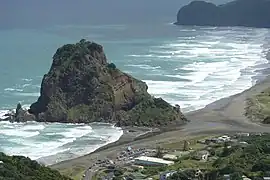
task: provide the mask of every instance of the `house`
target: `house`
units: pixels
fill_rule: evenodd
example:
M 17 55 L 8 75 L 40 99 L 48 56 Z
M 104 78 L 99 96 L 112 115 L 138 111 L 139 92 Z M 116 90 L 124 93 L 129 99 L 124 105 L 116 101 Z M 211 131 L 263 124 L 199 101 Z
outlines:
M 244 180 L 251 180 L 251 179 L 243 175 L 242 178 Z
M 239 142 L 238 146 L 239 145 L 244 148 L 248 146 L 250 144 L 246 143 L 248 142 L 243 141 Z
M 224 174 L 223 177 L 224 180 L 230 180 L 230 175 L 228 174 Z
M 217 141 L 226 142 L 230 140 L 230 137 L 225 135 L 217 138 L 219 140 Z
M 207 161 L 208 160 L 208 156 L 210 155 L 209 151 L 203 150 L 201 151 L 196 152 L 196 153 L 194 157 L 194 159 L 199 160 Z
M 197 178 L 203 177 L 203 172 L 199 169 L 197 169 L 195 175 L 196 179 Z
M 160 178 L 158 179 L 162 180 L 165 180 L 177 172 L 175 171 L 166 171 L 168 172 L 164 172 L 160 174 Z
M 190 154 L 192 151 L 178 151 L 174 153 L 177 157 L 182 157 Z
M 163 157 L 163 159 L 167 160 L 171 160 L 174 161 L 178 159 L 178 156 L 171 154 L 165 154 Z
M 131 165 L 132 168 L 135 169 L 139 169 L 137 170 L 144 169 L 144 166 L 135 165 Z
M 239 137 L 249 137 L 250 135 L 250 133 L 237 133 L 236 136 Z
M 206 144 L 206 140 L 198 140 L 197 143 L 204 144 Z
M 172 161 L 168 161 L 163 159 L 151 157 L 145 156 L 142 156 L 138 157 L 134 159 L 134 163 L 137 165 L 148 166 L 164 166 L 164 165 L 166 166 L 174 164 L 174 162 Z
M 211 141 L 213 143 L 220 144 L 218 143 L 223 143 L 224 142 L 223 139 L 217 138 L 212 138 Z

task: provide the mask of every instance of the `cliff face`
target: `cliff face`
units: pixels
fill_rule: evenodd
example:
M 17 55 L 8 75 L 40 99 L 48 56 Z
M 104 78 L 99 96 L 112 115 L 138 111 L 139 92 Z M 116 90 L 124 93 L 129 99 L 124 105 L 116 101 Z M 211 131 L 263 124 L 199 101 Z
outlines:
M 78 43 L 74 44 L 68 44 L 58 49 L 53 57 L 53 63 L 48 73 L 44 75 L 41 86 L 40 95 L 37 101 L 30 106 L 29 113 L 34 114 L 38 121 L 57 122 L 86 123 L 96 121 L 116 123 L 120 126 L 125 125 L 133 125 L 156 126 L 174 123 L 182 123 L 185 119 L 179 109 L 170 105 L 162 99 L 156 99 L 150 96 L 147 91 L 147 85 L 143 82 L 134 78 L 129 75 L 124 73 L 117 69 L 113 63 L 109 64 L 104 53 L 102 46 L 92 42 L 82 40 Z
M 177 22 L 174 24 L 181 25 L 188 25 L 211 26 L 240 26 L 251 27 L 266 28 L 270 28 L 270 0 L 236 0 L 223 5 L 217 6 L 213 4 L 202 1 L 194 1 L 180 9 L 177 15 Z

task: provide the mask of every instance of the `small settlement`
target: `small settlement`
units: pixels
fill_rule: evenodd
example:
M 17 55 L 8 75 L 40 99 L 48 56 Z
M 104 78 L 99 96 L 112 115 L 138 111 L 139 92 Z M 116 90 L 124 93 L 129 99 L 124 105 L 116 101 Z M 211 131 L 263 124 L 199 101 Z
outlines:
M 113 160 L 107 159 L 99 160 L 92 166 L 88 169 L 91 171 L 91 168 L 95 169 L 95 175 L 93 179 L 110 180 L 114 180 L 121 179 L 125 180 L 156 179 L 165 180 L 180 171 L 184 171 L 192 166 L 196 167 L 195 177 L 200 177 L 210 162 L 212 162 L 217 159 L 216 153 L 221 149 L 225 147 L 230 148 L 236 145 L 245 147 L 249 145 L 246 141 L 242 141 L 242 137 L 249 137 L 250 133 L 238 133 L 233 135 L 225 135 L 198 139 L 193 141 L 192 143 L 185 141 L 181 144 L 168 147 L 158 147 L 154 149 L 127 147 L 121 152 L 119 152 L 117 158 Z M 225 174 L 223 179 L 231 179 L 229 174 Z M 242 178 L 247 180 L 250 178 L 244 177 Z M 256 134 L 256 136 L 260 136 L 262 134 Z

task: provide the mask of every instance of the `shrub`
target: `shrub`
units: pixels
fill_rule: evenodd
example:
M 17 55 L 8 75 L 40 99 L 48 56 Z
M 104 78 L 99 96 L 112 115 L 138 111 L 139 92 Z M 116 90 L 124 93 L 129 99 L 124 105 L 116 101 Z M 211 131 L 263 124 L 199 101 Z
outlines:
M 107 67 L 110 69 L 116 70 L 114 69 L 116 69 L 116 65 L 114 63 L 110 63 L 110 65 L 109 63 Z

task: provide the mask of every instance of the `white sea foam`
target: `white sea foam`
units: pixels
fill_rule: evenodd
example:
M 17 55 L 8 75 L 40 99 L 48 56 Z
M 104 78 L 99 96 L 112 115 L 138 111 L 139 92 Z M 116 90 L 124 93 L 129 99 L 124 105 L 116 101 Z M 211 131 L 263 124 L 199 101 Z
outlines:
M 257 70 L 259 65 L 267 62 L 262 53 L 264 48 L 268 47 L 265 42 L 268 30 L 255 29 L 227 28 L 206 28 L 196 27 L 191 32 L 191 28 L 183 29 L 182 33 L 167 40 L 156 40 L 151 38 L 128 40 L 121 39 L 118 41 L 110 40 L 106 42 L 127 46 L 131 44 L 136 47 L 136 53 L 123 55 L 127 61 L 123 63 L 123 68 L 128 67 L 128 71 L 132 74 L 134 68 L 141 77 L 149 86 L 149 92 L 153 95 L 163 98 L 173 104 L 179 104 L 184 111 L 189 111 L 204 107 L 206 105 L 216 100 L 242 91 L 252 86 L 253 82 L 252 77 L 258 74 Z M 18 123 L 0 122 L 0 132 L 1 150 L 9 154 L 16 154 L 25 155 L 35 159 L 52 155 L 68 154 L 81 155 L 91 152 L 100 147 L 108 143 L 113 142 L 119 139 L 123 132 L 121 129 L 109 126 L 105 124 L 97 126 L 93 125 L 50 123 L 52 124 L 36 123 L 32 122 L 28 123 Z M 28 90 L 31 88 L 40 88 L 31 84 L 32 79 L 23 79 L 21 85 L 11 86 L 13 90 L 9 89 L 5 90 L 6 94 L 12 93 L 21 98 L 31 98 L 39 96 L 39 93 L 34 93 Z M 9 111 L 0 111 L 0 117 L 1 117 Z M 147 43 L 148 48 L 141 48 L 143 43 Z M 164 76 L 159 80 L 156 79 L 158 73 L 158 77 Z M 18 88 L 24 90 L 22 93 Z M 151 62 L 151 65 L 146 63 Z
M 23 88 L 31 86 L 33 84 L 23 84 L 22 86 Z
M 0 110 L 0 119 L 3 119 L 7 117 L 3 116 L 11 111 L 10 110 Z M 1 123 L 1 122 L 0 121 L 0 123 Z
M 158 66 L 152 66 L 144 64 L 138 64 L 140 65 L 133 64 L 129 64 L 131 65 L 125 65 L 127 66 L 134 67 L 138 67 L 142 69 L 149 69 L 150 70 L 159 69 L 162 67 Z
M 69 129 L 69 131 L 58 133 L 60 134 L 64 136 L 64 137 L 71 138 L 73 137 L 78 138 L 86 135 L 92 132 L 92 128 L 89 126 L 83 126 L 85 127 L 80 127 Z
M 40 95 L 40 93 L 14 93 L 14 95 L 21 96 L 25 96 L 28 97 L 26 96 L 31 97 L 39 97 Z
M 0 134 L 7 136 L 11 136 L 24 137 L 28 138 L 29 137 L 37 136 L 39 133 L 39 131 L 29 132 L 31 131 L 24 131 L 16 129 L 1 129 Z
M 242 91 L 252 86 L 254 81 L 251 77 L 258 75 L 258 65 L 267 63 L 263 50 L 265 37 L 269 32 L 263 30 L 259 31 L 251 29 L 246 29 L 250 34 L 248 35 L 240 29 L 231 30 L 226 28 L 219 30 L 202 28 L 197 31 L 205 32 L 209 30 L 209 35 L 179 37 L 179 39 L 174 41 L 166 42 L 160 45 L 156 45 L 150 48 L 149 52 L 154 57 L 159 55 L 172 57 L 169 59 L 163 58 L 157 62 L 165 61 L 176 64 L 172 71 L 165 72 L 164 76 L 168 77 L 177 78 L 183 81 L 156 81 L 148 79 L 144 80 L 148 85 L 150 93 L 156 96 L 164 98 L 173 104 L 178 103 L 186 111 L 194 110 L 202 107 L 216 100 Z
M 119 139 L 123 132 L 122 130 L 113 126 L 109 126 L 108 124 L 101 124 L 93 129 L 91 125 L 79 124 L 44 123 L 30 122 L 24 123 L 20 123 L 0 122 L 0 143 L 3 143 L 1 150 L 8 154 L 18 155 L 22 155 L 27 156 L 33 159 L 37 159 L 62 153 L 78 155 L 83 155 L 89 153 L 102 146 L 108 143 L 113 142 Z M 97 140 L 101 142 L 92 144 L 90 140 Z M 85 143 L 80 143 L 81 139 L 85 139 Z
M 41 130 L 45 129 L 45 125 L 39 124 L 34 124 L 32 125 L 26 125 L 22 127 L 22 130 L 26 130 L 24 131 L 31 130 Z
M 137 55 L 133 54 L 135 55 L 129 55 L 127 56 L 134 57 L 153 57 L 153 55 L 152 54 L 142 55 Z
M 22 80 L 28 82 L 30 82 L 34 79 L 27 78 L 23 78 Z
M 6 91 L 10 91 L 13 92 L 11 91 L 23 92 L 23 89 L 20 89 L 8 88 L 3 89 Z

